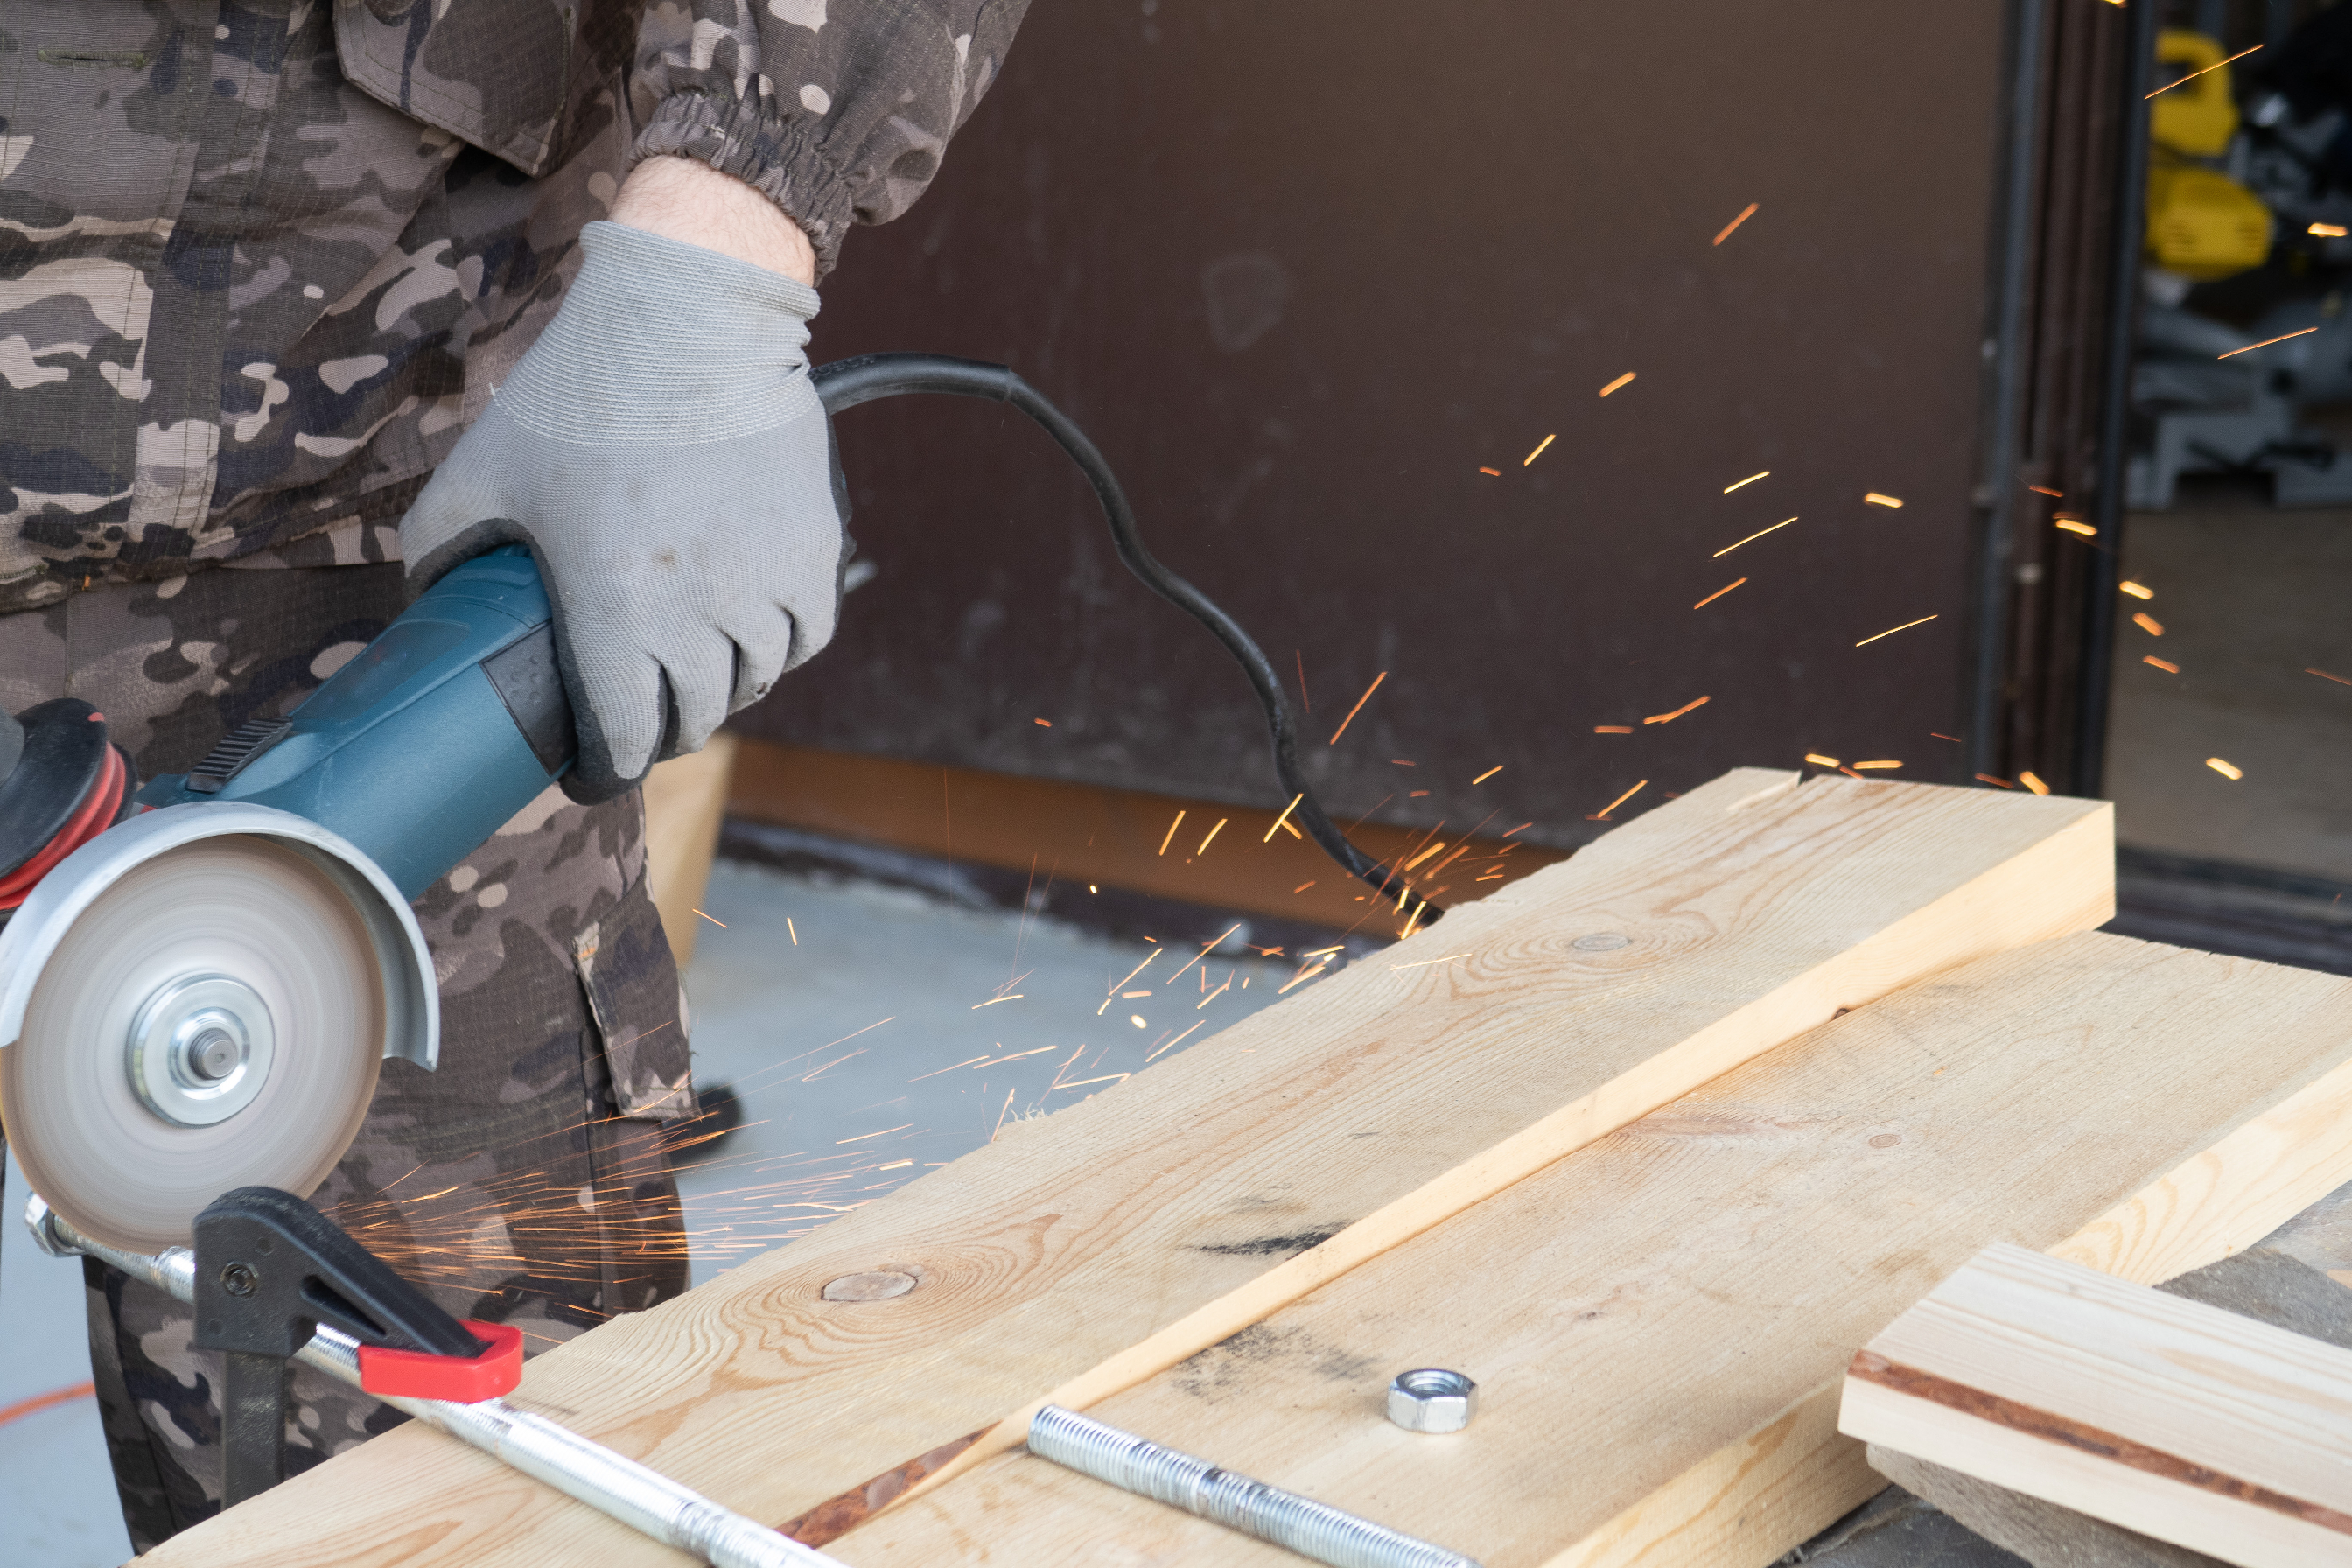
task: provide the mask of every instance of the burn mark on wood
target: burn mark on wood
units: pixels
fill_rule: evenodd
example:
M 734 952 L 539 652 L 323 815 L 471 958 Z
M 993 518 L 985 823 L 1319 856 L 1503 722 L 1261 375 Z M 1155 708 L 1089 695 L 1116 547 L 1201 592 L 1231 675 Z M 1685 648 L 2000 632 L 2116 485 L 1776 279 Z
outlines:
M 1263 1237 L 1241 1242 L 1209 1244 L 1193 1247 L 1191 1250 L 1218 1256 L 1288 1258 L 1301 1253 L 1339 1234 L 1346 1226 L 1342 1224 L 1289 1235 Z
M 2352 1535 L 2352 1515 L 2269 1489 L 2110 1432 L 1910 1366 L 1865 1349 L 1856 1353 L 1847 1375 L 2032 1437 L 2063 1445 L 2109 1461 L 2342 1533 Z

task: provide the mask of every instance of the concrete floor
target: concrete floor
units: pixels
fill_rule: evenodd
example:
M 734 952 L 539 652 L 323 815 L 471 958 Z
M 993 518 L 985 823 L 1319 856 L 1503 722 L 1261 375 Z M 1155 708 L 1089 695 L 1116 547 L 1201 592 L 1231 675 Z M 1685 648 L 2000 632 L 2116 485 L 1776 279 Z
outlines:
M 1056 920 L 962 906 L 900 888 L 797 876 L 722 859 L 701 906 L 719 924 L 703 927 L 688 977 L 698 1079 L 736 1086 L 747 1123 L 681 1176 L 697 1282 L 985 1144 L 1003 1121 L 1051 1114 L 1268 1004 L 1298 967 L 1283 959 L 1200 953 L 1202 945 L 1106 940 Z M 11 1162 L 0 1241 L 0 1567 L 103 1568 L 128 1556 L 93 1402 L 86 1395 L 11 1417 L 8 1408 L 88 1380 L 78 1264 L 40 1256 L 20 1226 L 25 1188 Z
M 2352 512 L 2275 509 L 2249 487 L 2186 485 L 2179 509 L 2130 516 L 2124 537 L 2124 576 L 2155 591 L 2152 600 L 2122 599 L 2108 746 L 2107 792 L 2117 805 L 2119 841 L 2134 847 L 2352 883 Z M 2243 770 L 2233 781 L 2206 764 L 2215 756 Z M 2163 627 L 2157 636 L 2131 622 L 2139 612 Z M 2152 655 L 2180 667 L 2175 675 L 2144 662 Z M 2313 667 L 2342 678 L 2342 682 L 2305 672 Z

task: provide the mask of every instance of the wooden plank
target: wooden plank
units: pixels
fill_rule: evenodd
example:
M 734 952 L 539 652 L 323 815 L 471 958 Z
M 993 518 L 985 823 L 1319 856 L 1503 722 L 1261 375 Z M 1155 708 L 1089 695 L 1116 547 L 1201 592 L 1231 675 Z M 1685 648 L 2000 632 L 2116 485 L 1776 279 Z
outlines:
M 1970 1259 L 1858 1351 L 1846 1375 L 1840 1428 L 1845 1434 L 2250 1568 L 2318 1568 L 2352 1561 L 2352 1351 L 2003 1243 Z
M 1274 828 L 1280 805 L 1267 808 L 744 740 L 728 809 L 744 818 L 1059 879 L 1063 885 L 1097 883 L 1225 909 L 1394 936 L 1403 923 L 1372 904 L 1362 884 L 1336 868 L 1310 841 Z M 1568 857 L 1566 850 L 1503 836 L 1521 825 L 1513 816 L 1425 830 L 1371 822 L 1350 828 L 1351 840 L 1382 863 L 1410 859 L 1437 843 L 1447 845 L 1423 863 L 1415 890 L 1447 905 L 1480 897 Z
M 703 920 L 698 913 L 714 856 L 729 792 L 729 778 L 739 741 L 722 730 L 699 752 L 676 758 L 650 770 L 643 787 L 647 876 L 667 938 L 680 968 L 690 963 Z
M 998 1143 L 651 1313 L 613 1321 L 530 1363 L 519 1398 L 755 1517 L 783 1522 L 853 1491 L 859 1506 L 897 1494 L 918 1455 L 932 1480 L 1019 1439 L 1013 1416 L 1047 1396 L 1090 1402 L 1178 1361 L 1429 1226 L 1838 1011 L 1987 953 L 2100 923 L 2111 909 L 2110 813 L 2102 804 L 1742 770 L 1630 824 L 1567 862 L 1495 895 L 1067 1112 L 1008 1129 Z M 664 1562 L 662 1550 L 431 1433 L 400 1431 L 334 1461 L 171 1544 L 155 1562 Z M 840 1275 L 894 1267 L 918 1277 L 918 1288 L 883 1302 L 828 1302 L 822 1288 Z M 958 1461 L 956 1441 L 986 1432 Z
M 1398 1247 L 1217 1348 L 1093 1407 L 1096 1417 L 1467 1552 L 1492 1568 L 1761 1568 L 1879 1489 L 1856 1442 L 1836 1433 L 1839 1377 L 1854 1348 L 1992 1238 L 2097 1254 L 2123 1270 L 2203 1262 L 2261 1235 L 2352 1175 L 2352 981 L 2089 933 L 1984 960 L 1836 1019 Z M 1283 1554 L 1025 1456 L 1008 1456 L 881 1516 L 829 1548 L 860 1568 L 908 1568 L 923 1562 L 1055 1564 L 1201 1560 L 1275 1568 Z M 1416 1364 L 1454 1367 L 1480 1380 L 1482 1412 L 1460 1437 L 1424 1438 L 1392 1428 L 1379 1408 L 1386 1379 Z

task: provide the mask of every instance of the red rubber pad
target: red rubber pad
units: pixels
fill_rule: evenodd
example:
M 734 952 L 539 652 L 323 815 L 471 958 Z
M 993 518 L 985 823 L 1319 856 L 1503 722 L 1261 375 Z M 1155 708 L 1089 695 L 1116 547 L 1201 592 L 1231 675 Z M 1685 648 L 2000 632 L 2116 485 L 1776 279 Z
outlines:
M 472 1335 L 489 1343 L 486 1350 L 472 1359 L 365 1345 L 358 1348 L 362 1390 L 375 1395 L 472 1403 L 495 1397 L 518 1386 L 522 1362 L 522 1335 L 518 1328 L 461 1319 Z

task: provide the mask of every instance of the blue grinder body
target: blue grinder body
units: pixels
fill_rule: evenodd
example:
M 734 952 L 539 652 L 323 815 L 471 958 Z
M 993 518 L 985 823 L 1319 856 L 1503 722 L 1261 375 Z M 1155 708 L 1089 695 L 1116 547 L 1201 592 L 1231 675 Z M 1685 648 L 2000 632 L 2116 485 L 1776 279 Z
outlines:
M 572 766 L 576 750 L 573 717 L 556 665 L 550 603 L 535 563 L 525 548 L 510 545 L 451 570 L 283 720 L 243 724 L 187 774 L 159 777 L 138 794 L 152 808 L 211 801 L 251 802 L 295 813 L 340 835 L 372 858 L 405 897 L 413 901 Z

